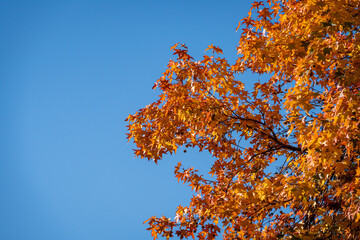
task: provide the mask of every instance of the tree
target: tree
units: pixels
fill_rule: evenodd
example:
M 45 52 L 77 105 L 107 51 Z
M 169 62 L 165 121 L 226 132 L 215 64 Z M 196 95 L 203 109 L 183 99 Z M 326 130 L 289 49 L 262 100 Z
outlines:
M 213 239 L 221 233 L 224 239 L 357 239 L 360 234 L 360 35 L 360 0 L 268 0 L 253 2 L 249 15 L 241 21 L 238 28 L 242 28 L 237 50 L 239 55 L 235 64 L 231 65 L 223 58 L 221 49 L 211 45 L 202 60 L 196 62 L 189 54 L 185 45 L 175 45 L 172 49 L 177 59 L 170 61 L 166 70 L 154 87 L 162 91 L 158 100 L 128 117 L 128 137 L 136 144 L 135 155 L 157 162 L 164 154 L 175 153 L 179 147 L 196 148 L 200 151 L 208 151 L 215 158 L 210 173 L 213 177 L 208 179 L 192 168 L 184 169 L 179 162 L 174 175 L 180 180 L 190 185 L 198 195 L 192 198 L 189 207 L 178 206 L 174 220 L 164 217 L 151 217 L 147 223 L 155 240 L 157 236 L 186 238 Z M 247 86 L 238 79 L 244 71 L 251 71 L 255 74 L 263 75 L 259 81 Z

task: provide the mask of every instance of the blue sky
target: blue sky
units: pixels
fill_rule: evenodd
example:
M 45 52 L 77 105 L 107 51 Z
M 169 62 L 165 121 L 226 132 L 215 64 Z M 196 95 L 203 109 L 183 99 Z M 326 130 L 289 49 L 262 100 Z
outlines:
M 13 240 L 39 240 L 152 239 L 142 222 L 153 215 L 173 217 L 176 206 L 188 203 L 192 193 L 188 187 L 178 183 L 172 173 L 177 161 L 183 161 L 185 166 L 194 166 L 206 170 L 212 162 L 209 156 L 191 151 L 167 157 L 157 165 L 144 159 L 135 159 L 132 152 L 133 145 L 125 139 L 125 117 L 155 100 L 157 94 L 151 89 L 156 79 L 160 77 L 171 57 L 170 47 L 178 42 L 187 44 L 193 57 L 200 58 L 210 43 L 223 48 L 225 56 L 232 60 L 236 57 L 236 45 L 240 35 L 234 31 L 239 21 L 246 16 L 251 1 L 124 1 L 0 1 L 0 104 L 1 118 L 0 161 L 0 239 Z

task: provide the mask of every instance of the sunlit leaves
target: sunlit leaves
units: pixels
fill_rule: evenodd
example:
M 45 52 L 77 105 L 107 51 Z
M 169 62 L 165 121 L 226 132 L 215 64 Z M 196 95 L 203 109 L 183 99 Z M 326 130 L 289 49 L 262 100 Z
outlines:
M 221 48 L 210 45 L 202 59 L 194 60 L 190 55 L 186 46 L 177 44 L 172 48 L 175 58 L 169 62 L 167 69 L 154 86 L 160 93 L 158 100 L 128 117 L 128 138 L 133 140 L 136 146 L 135 155 L 157 162 L 166 154 L 176 153 L 178 147 L 187 147 L 209 152 L 212 156 L 213 165 L 208 175 L 202 175 L 194 168 L 185 168 L 179 163 L 175 170 L 175 176 L 180 181 L 189 185 L 196 193 L 187 207 L 179 206 L 174 218 L 152 217 L 147 223 L 153 237 L 213 239 L 220 234 L 226 239 L 354 239 L 360 235 L 360 168 L 359 164 L 360 132 L 360 2 L 356 0 L 268 0 L 253 2 L 249 15 L 240 22 L 238 29 L 241 34 L 237 51 L 239 55 L 235 64 L 230 65 L 223 56 Z M 256 75 L 265 74 L 260 81 L 250 82 L 237 75 L 249 70 Z

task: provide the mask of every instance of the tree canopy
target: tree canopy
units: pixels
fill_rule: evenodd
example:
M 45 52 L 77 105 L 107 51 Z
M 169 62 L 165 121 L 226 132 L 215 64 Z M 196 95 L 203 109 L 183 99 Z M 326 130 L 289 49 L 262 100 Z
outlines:
M 238 55 L 236 63 L 231 64 L 223 57 L 221 48 L 210 45 L 202 59 L 194 60 L 189 54 L 186 45 L 175 45 L 172 49 L 176 58 L 170 61 L 165 72 L 153 86 L 161 91 L 158 100 L 128 117 L 128 138 L 133 140 L 136 146 L 134 155 L 158 162 L 164 154 L 175 153 L 179 147 L 195 148 L 212 154 L 211 178 L 207 178 L 192 168 L 184 169 L 179 162 L 174 175 L 181 181 L 190 185 L 196 193 L 188 206 L 178 206 L 175 219 L 163 217 L 152 217 L 146 222 L 155 240 L 158 236 L 205 239 L 213 239 L 220 234 L 225 239 L 357 239 L 360 235 L 360 28 L 360 0 L 268 0 L 253 2 L 249 15 L 239 23 L 238 30 L 241 34 L 237 50 Z M 249 83 L 240 79 L 246 70 L 261 76 L 261 80 Z

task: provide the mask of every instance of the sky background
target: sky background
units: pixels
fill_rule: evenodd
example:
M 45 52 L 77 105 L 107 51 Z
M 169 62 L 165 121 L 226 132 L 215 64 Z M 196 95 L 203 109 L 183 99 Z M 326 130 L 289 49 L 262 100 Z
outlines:
M 157 93 L 150 88 L 165 69 L 168 61 L 172 56 L 170 47 L 178 42 L 187 44 L 192 55 L 199 60 L 210 43 L 222 48 L 226 57 L 232 61 L 236 58 L 236 47 L 240 34 L 235 32 L 238 22 L 247 15 L 251 1 L 236 0 L 218 1 L 177 1 L 173 0 L 161 1 L 7 1 L 1 0 L 0 5 L 0 110 L 1 117 L 0 156 L 0 240 L 75 240 L 152 239 L 143 222 L 153 215 L 173 217 L 178 204 L 187 205 L 192 194 L 188 186 L 178 184 L 173 172 L 177 161 L 183 161 L 185 166 L 194 166 L 206 172 L 211 164 L 211 157 L 191 151 L 173 156 L 166 157 L 156 165 L 144 159 L 135 159 L 132 151 L 133 144 L 125 139 L 126 125 L 125 118 L 156 99 Z

